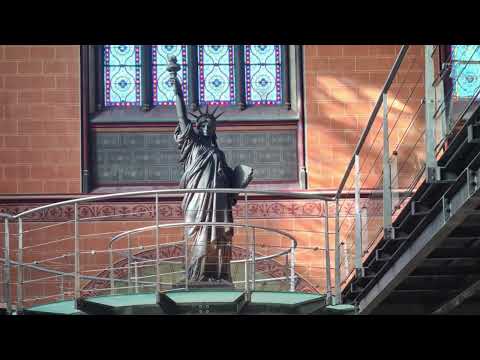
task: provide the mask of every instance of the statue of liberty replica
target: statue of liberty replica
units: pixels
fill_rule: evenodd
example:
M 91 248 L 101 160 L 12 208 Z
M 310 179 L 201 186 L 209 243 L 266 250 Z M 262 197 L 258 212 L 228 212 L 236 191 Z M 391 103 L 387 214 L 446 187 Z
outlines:
M 253 169 L 243 165 L 238 165 L 233 171 L 227 164 L 224 153 L 217 145 L 216 128 L 216 121 L 221 114 L 216 114 L 218 107 L 210 113 L 207 105 L 203 112 L 198 109 L 198 114 L 190 113 L 195 120 L 190 120 L 187 116 L 185 103 L 181 85 L 176 74 L 180 68 L 175 57 L 171 57 L 168 69 L 175 94 L 178 123 L 174 133 L 174 138 L 180 152 L 180 163 L 183 163 L 184 173 L 180 181 L 180 188 L 191 189 L 239 188 L 246 187 L 253 177 Z M 193 225 L 185 227 L 185 236 L 187 241 L 188 263 L 186 274 L 190 285 L 204 284 L 233 286 L 230 269 L 232 238 L 234 234 L 233 226 L 225 225 L 197 225 L 203 222 L 226 223 L 233 223 L 232 208 L 236 201 L 236 194 L 218 193 L 185 193 L 182 203 L 182 210 L 184 214 L 185 223 L 192 223 Z

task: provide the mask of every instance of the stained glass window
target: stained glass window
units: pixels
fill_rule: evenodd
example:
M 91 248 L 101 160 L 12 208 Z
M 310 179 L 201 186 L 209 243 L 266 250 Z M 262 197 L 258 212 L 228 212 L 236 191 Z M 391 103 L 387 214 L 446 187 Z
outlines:
M 234 47 L 231 45 L 198 45 L 198 52 L 199 88 L 199 100 L 200 104 L 226 105 L 235 103 L 235 86 L 234 63 Z
M 175 96 L 170 83 L 170 75 L 167 69 L 170 56 L 175 56 L 181 68 L 177 75 L 182 85 L 186 103 L 193 106 L 206 104 L 219 105 L 233 105 L 238 104 L 240 108 L 257 106 L 289 104 L 288 79 L 286 66 L 284 62 L 286 48 L 282 45 L 116 45 L 103 45 L 103 74 L 100 79 L 103 83 L 103 104 L 108 107 L 142 106 L 142 110 L 147 111 L 156 105 L 161 112 L 161 106 L 175 106 Z
M 459 97 L 474 97 L 480 87 L 480 45 L 452 45 L 452 69 L 451 76 L 453 79 L 453 95 Z
M 141 47 L 138 45 L 104 45 L 104 74 L 105 106 L 137 106 L 141 105 L 141 90 L 142 86 L 141 69 L 142 64 L 141 57 Z
M 263 104 L 267 105 L 282 104 L 282 98 L 281 60 L 281 45 L 245 45 L 245 72 L 246 94 L 246 103 L 252 105 L 258 105 Z
M 187 60 L 187 46 L 183 45 L 155 45 L 152 50 L 152 69 L 154 89 L 153 94 L 153 101 L 154 105 L 174 105 L 175 103 L 174 93 L 170 81 L 170 75 L 166 69 L 171 56 L 176 56 L 177 62 L 181 67 L 181 69 L 177 74 L 179 80 L 182 84 L 183 93 L 186 100 L 188 103 L 188 91 Z

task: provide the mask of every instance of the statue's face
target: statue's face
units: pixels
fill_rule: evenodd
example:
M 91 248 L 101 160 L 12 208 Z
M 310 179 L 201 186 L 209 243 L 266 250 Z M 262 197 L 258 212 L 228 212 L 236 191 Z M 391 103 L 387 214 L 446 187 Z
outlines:
M 216 128 L 216 125 L 214 120 L 210 118 L 206 120 L 201 121 L 198 125 L 198 129 L 200 134 L 206 137 L 212 137 L 215 132 Z

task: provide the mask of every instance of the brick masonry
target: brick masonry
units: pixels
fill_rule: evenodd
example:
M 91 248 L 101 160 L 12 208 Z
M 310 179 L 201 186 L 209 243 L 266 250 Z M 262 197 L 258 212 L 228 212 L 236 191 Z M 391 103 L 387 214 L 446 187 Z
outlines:
M 0 54 L 0 116 L 2 127 L 0 138 L 0 194 L 43 194 L 62 193 L 71 194 L 80 192 L 80 71 L 79 46 L 2 46 Z M 308 178 L 309 187 L 315 189 L 336 188 L 390 68 L 400 47 L 391 45 L 306 45 L 305 52 L 306 135 Z M 424 64 L 418 60 L 409 76 L 407 85 L 400 89 L 399 98 L 405 100 Z M 420 85 L 415 95 L 420 98 L 422 89 Z M 393 83 L 393 90 L 401 85 Z
M 0 194 L 62 194 L 71 195 L 80 193 L 80 46 L 0 46 Z M 366 45 L 344 46 L 304 45 L 307 168 L 309 189 L 336 189 L 355 147 L 400 46 L 388 45 L 380 46 Z M 300 201 L 285 202 L 273 200 L 268 202 L 254 202 L 248 210 L 254 224 L 291 231 L 304 249 L 297 253 L 297 272 L 311 283 L 316 289 L 323 290 L 325 286 L 325 260 L 323 252 L 312 249 L 324 247 L 323 205 Z M 421 98 L 422 86 L 416 87 L 423 63 L 420 59 L 406 76 L 406 87 L 397 82 L 392 85 L 392 90 L 398 90 L 398 103 L 393 108 L 393 115 L 402 113 L 401 101 L 405 103 L 411 89 L 415 89 L 414 100 Z M 124 219 L 124 221 L 101 221 L 91 231 L 98 232 L 116 231 L 132 226 L 151 225 L 151 219 Z M 48 212 L 28 223 L 40 226 L 64 219 L 66 212 L 61 211 L 54 214 Z M 179 205 L 163 202 L 162 206 L 168 221 L 178 217 Z M 1 203 L 3 210 L 14 213 L 35 205 L 32 199 L 29 204 Z M 99 214 L 103 211 L 118 211 L 122 204 L 105 204 L 100 207 L 88 207 L 88 211 Z M 54 234 L 55 227 L 36 234 L 35 241 L 41 242 L 62 234 Z M 94 239 L 87 244 L 89 249 L 103 247 L 100 239 Z M 46 255 L 66 251 L 56 246 L 49 249 L 42 249 Z M 267 244 L 276 243 L 274 238 L 258 235 Z M 329 222 L 330 231 L 335 227 L 332 216 Z M 334 236 L 329 236 L 330 249 L 334 244 Z M 416 109 L 410 106 L 405 113 L 413 113 Z M 236 215 L 241 218 L 242 210 L 240 204 Z M 414 140 L 403 145 L 408 148 Z M 407 166 L 417 166 L 414 161 Z M 400 69 L 405 75 L 407 69 Z
M 78 193 L 80 189 L 80 101 L 79 46 L 1 46 L 0 56 L 0 120 L 1 124 L 0 141 L 0 194 L 27 194 Z
M 372 110 L 398 52 L 401 46 L 387 45 L 309 45 L 304 47 L 305 53 L 305 75 L 307 146 L 307 166 L 309 187 L 313 189 L 336 189 L 352 156 L 356 144 Z M 395 119 L 401 114 L 397 127 L 404 129 L 410 118 L 417 108 L 423 95 L 423 46 L 413 46 L 400 69 L 399 74 L 392 85 L 389 100 L 389 106 L 394 98 L 396 99 L 389 117 Z M 382 142 L 370 140 L 373 145 L 372 153 L 376 156 Z M 374 159 L 367 158 L 366 161 L 373 162 Z M 413 89 L 414 95 L 408 99 Z

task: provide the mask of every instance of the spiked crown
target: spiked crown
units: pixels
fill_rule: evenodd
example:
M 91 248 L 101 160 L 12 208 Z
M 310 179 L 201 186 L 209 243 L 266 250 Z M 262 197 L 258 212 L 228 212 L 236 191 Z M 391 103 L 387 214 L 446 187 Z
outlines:
M 202 122 L 208 119 L 212 119 L 214 122 L 225 112 L 222 112 L 216 115 L 216 113 L 219 108 L 218 105 L 210 114 L 208 103 L 205 108 L 205 110 L 203 113 L 201 108 L 198 109 L 198 114 L 197 114 L 190 112 L 188 113 L 191 114 L 195 119 L 195 121 L 197 125 Z

